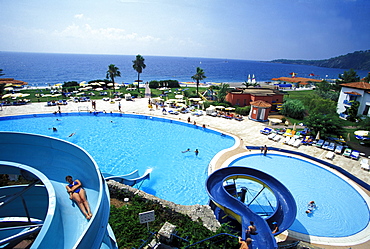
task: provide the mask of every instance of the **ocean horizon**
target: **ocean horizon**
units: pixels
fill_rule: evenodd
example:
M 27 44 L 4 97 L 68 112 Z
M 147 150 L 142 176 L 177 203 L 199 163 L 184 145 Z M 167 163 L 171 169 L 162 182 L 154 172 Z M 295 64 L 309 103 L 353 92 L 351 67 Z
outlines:
M 296 73 L 298 77 L 303 77 L 317 79 L 337 79 L 339 75 L 350 69 L 325 68 L 312 66 L 289 64 L 280 64 L 263 61 L 228 59 L 185 57 L 155 56 L 148 56 L 142 55 L 145 60 L 146 67 L 140 75 L 140 79 L 144 82 L 148 82 L 152 80 L 177 80 L 180 82 L 193 82 L 191 76 L 195 74 L 197 67 L 201 67 L 204 71 L 207 78 L 201 83 L 243 83 L 254 76 L 257 82 L 269 82 L 272 78 L 285 77 L 290 77 L 292 72 Z M 137 74 L 132 66 L 135 55 L 76 54 L 48 53 L 14 52 L 10 52 L 0 51 L 0 67 L 5 75 L 1 78 L 11 78 L 27 82 L 30 87 L 43 87 L 65 82 L 70 81 L 82 82 L 106 78 L 106 73 L 109 64 L 115 64 L 119 69 L 121 73 L 121 77 L 115 77 L 116 83 L 133 83 L 137 78 Z M 366 77 L 367 71 L 355 70 L 360 77 Z

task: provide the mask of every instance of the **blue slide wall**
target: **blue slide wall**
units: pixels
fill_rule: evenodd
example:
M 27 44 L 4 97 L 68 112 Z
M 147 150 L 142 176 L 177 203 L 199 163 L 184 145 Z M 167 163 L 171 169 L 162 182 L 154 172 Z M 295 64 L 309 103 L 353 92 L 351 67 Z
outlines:
M 211 200 L 227 214 L 232 216 L 242 224 L 242 230 L 245 231 L 252 220 L 255 224 L 258 231 L 258 235 L 251 235 L 252 240 L 253 238 L 252 248 L 277 248 L 277 244 L 273 234 L 272 233 L 272 222 L 277 222 L 279 227 L 279 231 L 276 235 L 288 229 L 294 221 L 296 217 L 297 209 L 295 201 L 292 195 L 286 187 L 273 177 L 261 171 L 246 167 L 235 166 L 220 169 L 212 173 L 208 178 L 206 182 L 206 187 Z M 245 204 L 228 193 L 223 184 L 227 179 L 246 178 L 258 182 L 271 190 L 275 195 L 277 202 L 276 208 L 273 214 L 265 220 L 257 214 L 256 214 Z M 243 232 L 242 235 L 243 239 L 247 238 L 245 232 Z

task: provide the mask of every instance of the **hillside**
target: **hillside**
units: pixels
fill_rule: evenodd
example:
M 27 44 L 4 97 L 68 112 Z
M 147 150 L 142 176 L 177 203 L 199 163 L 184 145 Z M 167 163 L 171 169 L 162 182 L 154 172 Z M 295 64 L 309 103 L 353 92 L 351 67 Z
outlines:
M 365 51 L 358 51 L 344 55 L 323 60 L 295 60 L 279 59 L 271 61 L 270 62 L 274 63 L 291 64 L 310 65 L 322 67 L 333 68 L 347 69 L 364 70 L 370 70 L 370 49 Z

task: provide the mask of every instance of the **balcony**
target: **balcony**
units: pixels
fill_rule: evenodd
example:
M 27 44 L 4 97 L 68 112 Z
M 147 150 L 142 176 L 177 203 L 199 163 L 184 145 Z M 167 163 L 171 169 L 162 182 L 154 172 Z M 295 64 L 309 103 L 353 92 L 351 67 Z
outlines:
M 352 102 L 348 100 L 344 100 L 343 103 L 346 105 L 351 106 L 352 104 Z

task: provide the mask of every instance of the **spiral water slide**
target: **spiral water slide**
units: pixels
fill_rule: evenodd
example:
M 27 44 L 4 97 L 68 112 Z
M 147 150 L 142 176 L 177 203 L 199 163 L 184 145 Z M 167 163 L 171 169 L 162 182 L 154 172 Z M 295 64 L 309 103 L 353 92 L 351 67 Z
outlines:
M 284 185 L 270 175 L 258 170 L 246 167 L 236 166 L 219 169 L 212 173 L 208 178 L 206 182 L 206 187 L 211 200 L 228 215 L 234 217 L 238 222 L 242 224 L 242 231 L 245 231 L 252 220 L 254 222 L 259 232 L 255 235 L 250 235 L 253 241 L 252 244 L 252 248 L 264 248 L 268 249 L 273 248 L 278 248 L 276 241 L 274 236 L 284 231 L 290 227 L 294 221 L 296 217 L 297 210 L 295 201 L 292 195 Z M 247 205 L 231 195 L 226 190 L 223 183 L 228 180 L 239 178 L 248 179 L 259 183 L 264 187 L 269 189 L 276 197 L 277 204 L 272 215 L 265 219 L 252 211 Z M 279 228 L 279 232 L 275 234 L 272 234 L 273 222 L 277 222 Z M 243 239 L 246 239 L 246 233 L 242 232 Z
M 32 182 L 27 186 L 22 185 L 0 188 L 0 246 L 10 245 L 33 231 L 39 232 L 31 247 L 32 248 L 117 248 L 114 235 L 108 223 L 110 205 L 108 188 L 95 162 L 88 153 L 81 148 L 68 142 L 50 137 L 32 134 L 8 132 L 0 132 L 0 174 L 21 175 Z M 65 175 L 72 175 L 74 179 L 79 179 L 83 184 L 93 216 L 90 220 L 86 219 L 74 202 L 70 200 L 65 188 Z

